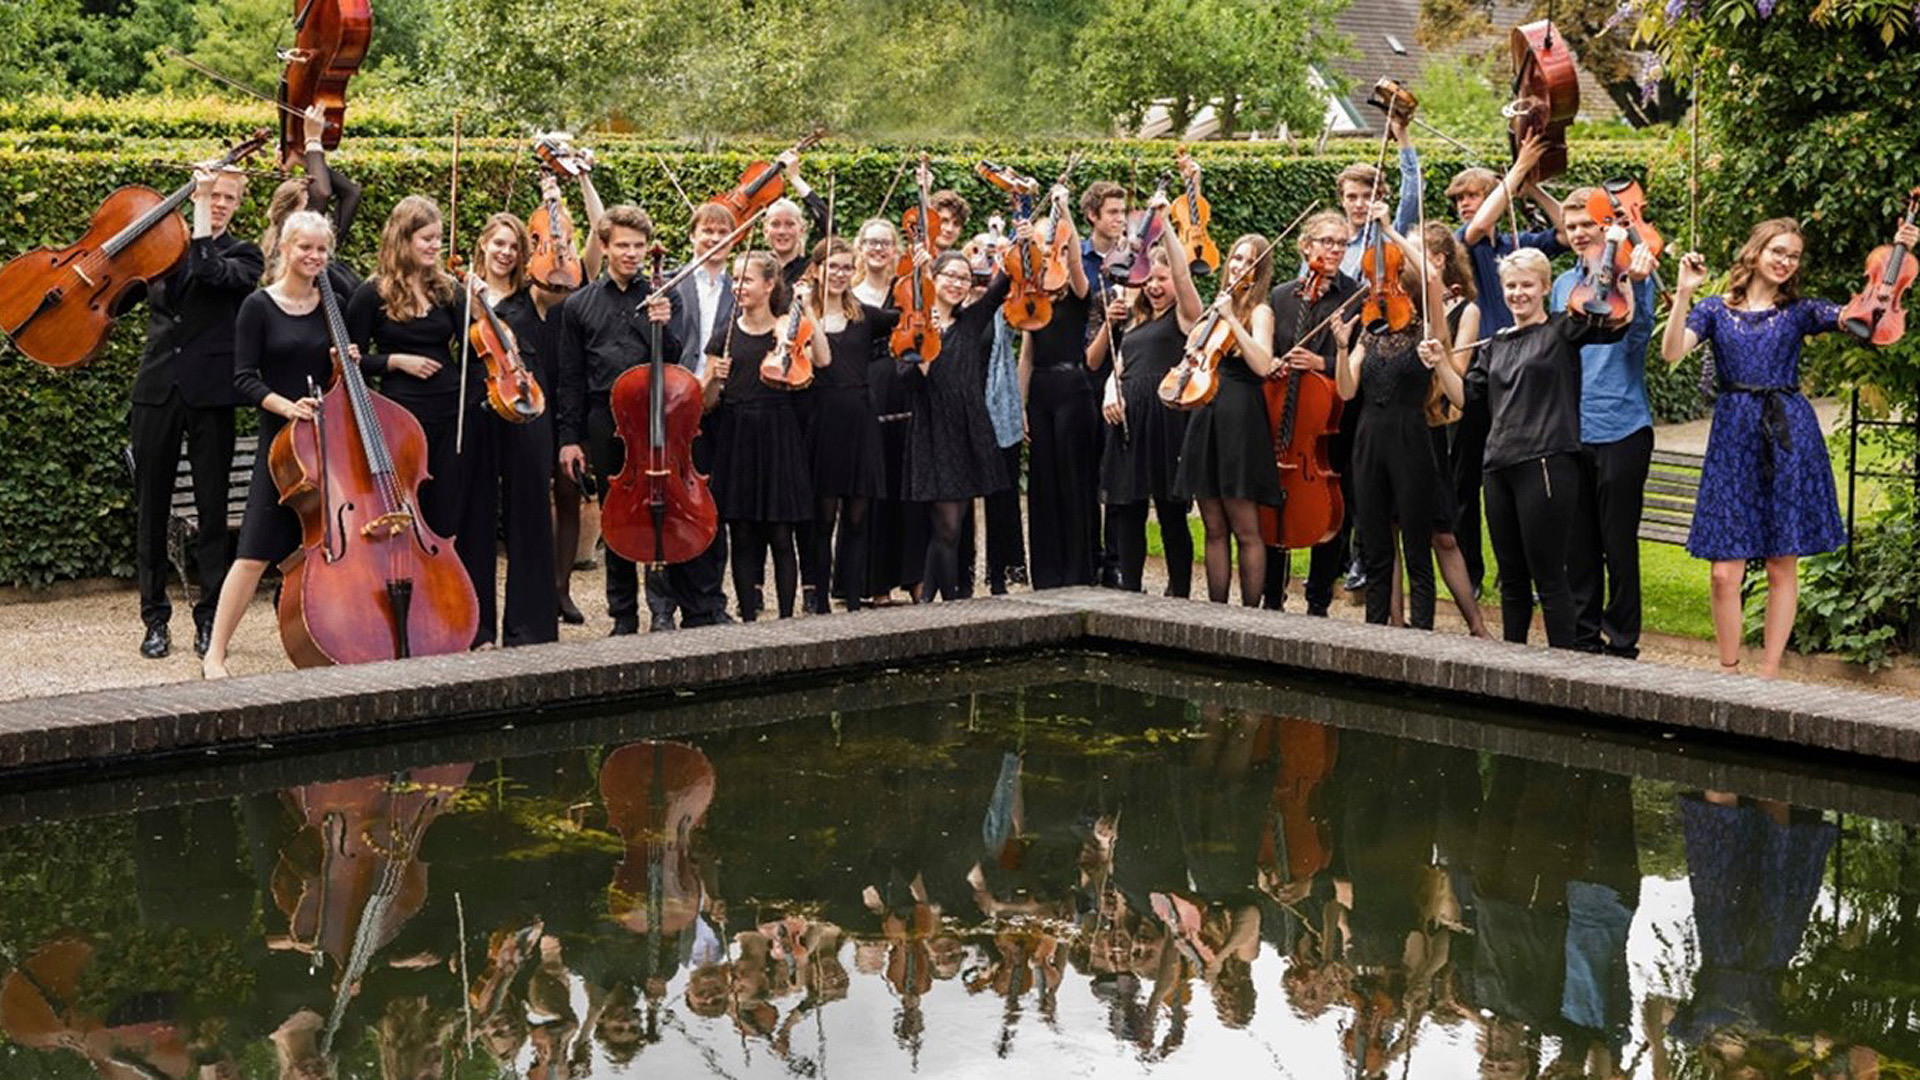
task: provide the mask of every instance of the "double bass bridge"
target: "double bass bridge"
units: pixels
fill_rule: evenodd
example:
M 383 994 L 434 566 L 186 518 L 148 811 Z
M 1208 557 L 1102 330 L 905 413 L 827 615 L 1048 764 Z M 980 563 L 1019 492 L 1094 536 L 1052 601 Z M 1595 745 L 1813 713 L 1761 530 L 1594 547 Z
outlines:
M 364 537 L 371 539 L 396 537 L 412 530 L 415 519 L 408 509 L 400 509 L 383 514 L 370 520 L 362 526 L 361 532 Z

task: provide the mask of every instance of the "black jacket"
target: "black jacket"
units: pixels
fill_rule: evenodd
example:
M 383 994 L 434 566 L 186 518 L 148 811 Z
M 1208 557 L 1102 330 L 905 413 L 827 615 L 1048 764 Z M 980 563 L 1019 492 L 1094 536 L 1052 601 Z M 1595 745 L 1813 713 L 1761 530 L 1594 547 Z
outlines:
M 133 403 L 155 405 L 166 403 L 176 386 L 186 404 L 200 408 L 235 405 L 233 352 L 235 320 L 241 303 L 259 286 L 265 262 L 258 246 L 224 232 L 221 236 L 191 240 L 186 259 L 169 274 L 153 283 L 146 292 L 150 310 L 148 343 L 130 393 Z
M 1581 345 L 1618 341 L 1627 332 L 1627 325 L 1611 328 L 1589 319 L 1556 312 L 1543 323 L 1502 329 L 1484 346 L 1478 349 L 1465 377 L 1468 402 L 1483 401 L 1489 410 L 1491 424 L 1482 469 L 1490 472 L 1511 465 L 1580 450 Z

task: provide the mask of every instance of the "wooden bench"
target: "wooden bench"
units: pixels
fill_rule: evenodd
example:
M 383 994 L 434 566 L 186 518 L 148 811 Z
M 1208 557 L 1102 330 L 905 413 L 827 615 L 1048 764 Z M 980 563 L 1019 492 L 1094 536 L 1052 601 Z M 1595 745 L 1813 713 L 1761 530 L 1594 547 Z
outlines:
M 192 589 L 188 582 L 187 563 L 192 546 L 197 536 L 197 520 L 191 468 L 183 447 L 170 499 L 167 539 L 168 558 L 181 578 L 183 588 L 192 596 Z M 230 534 L 237 531 L 242 523 L 258 446 L 258 436 L 244 435 L 236 438 L 235 451 L 228 478 L 227 513 L 226 524 Z M 132 447 L 123 447 L 124 463 L 131 479 L 134 471 Z
M 1655 449 L 1652 454 L 1650 471 L 1638 535 L 1643 540 L 1684 546 L 1689 532 L 1698 494 L 1703 455 Z

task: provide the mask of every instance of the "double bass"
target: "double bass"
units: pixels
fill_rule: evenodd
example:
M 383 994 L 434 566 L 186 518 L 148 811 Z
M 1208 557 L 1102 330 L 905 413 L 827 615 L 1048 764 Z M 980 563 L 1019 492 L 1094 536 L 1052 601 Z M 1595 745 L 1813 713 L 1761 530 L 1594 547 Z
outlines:
M 288 60 L 278 91 L 281 160 L 300 151 L 297 122 L 309 107 L 319 105 L 326 115 L 321 142 L 328 151 L 337 149 L 341 137 L 346 107 L 345 93 L 348 82 L 364 61 L 371 41 L 373 22 L 370 0 L 294 0 L 294 45 L 281 53 Z
M 345 323 L 328 274 L 316 279 L 335 356 L 335 375 L 310 421 L 288 422 L 270 446 L 269 466 L 282 503 L 297 512 L 304 530 L 301 546 L 281 564 L 283 580 L 278 608 L 281 639 L 294 665 L 302 668 L 463 652 L 471 647 L 478 625 L 477 593 L 450 540 L 435 533 L 419 511 L 418 488 L 427 478 L 427 446 L 422 427 L 409 411 L 369 388 L 352 356 Z
M 1903 244 L 1880 245 L 1870 253 L 1866 266 L 1866 281 L 1860 293 L 1853 296 L 1840 314 L 1840 326 L 1855 338 L 1880 346 L 1892 345 L 1903 336 L 1905 313 L 1902 299 L 1920 271 L 1920 261 Z M 1912 226 L 1920 207 L 1920 185 L 1910 192 L 1902 224 Z
M 1344 405 L 1334 379 L 1321 372 L 1300 370 L 1287 366 L 1280 376 L 1262 383 L 1283 495 L 1281 507 L 1260 506 L 1259 515 L 1263 539 L 1268 546 L 1297 551 L 1326 541 L 1338 532 L 1345 513 L 1338 473 L 1331 466 L 1330 443 L 1337 430 Z M 1310 265 L 1299 291 L 1300 321 L 1323 296 L 1339 270 L 1337 251 Z M 1350 303 L 1351 299 L 1298 341 L 1300 347 L 1307 347 L 1329 329 Z
M 1501 111 L 1508 121 L 1510 146 L 1516 155 L 1521 144 L 1535 134 L 1543 140 L 1545 150 L 1531 179 L 1540 183 L 1564 173 L 1568 164 L 1566 132 L 1579 109 L 1579 92 L 1576 62 L 1567 40 L 1545 19 L 1513 28 L 1509 41 L 1514 70 L 1512 85 L 1513 98 Z
M 186 257 L 190 239 L 188 227 L 176 210 L 194 195 L 197 181 L 190 180 L 166 196 L 144 185 L 127 185 L 113 192 L 94 213 L 85 234 L 73 244 L 59 250 L 42 247 L 24 253 L 0 268 L 0 331 L 22 354 L 49 367 L 69 368 L 92 360 L 104 348 L 122 300 L 132 288 L 167 275 Z M 264 146 L 269 134 L 263 129 L 232 147 L 208 168 L 218 171 L 244 160 Z

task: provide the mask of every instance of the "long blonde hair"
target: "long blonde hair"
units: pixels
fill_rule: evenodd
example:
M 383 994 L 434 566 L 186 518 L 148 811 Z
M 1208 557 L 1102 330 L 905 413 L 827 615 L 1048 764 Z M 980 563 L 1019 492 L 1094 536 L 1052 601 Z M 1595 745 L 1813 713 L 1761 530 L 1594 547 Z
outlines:
M 1755 225 L 1746 241 L 1737 254 L 1731 269 L 1725 298 L 1729 307 L 1738 308 L 1745 306 L 1748 290 L 1761 256 L 1772 240 L 1782 235 L 1793 235 L 1801 238 L 1804 248 L 1804 234 L 1797 220 L 1789 216 L 1765 220 Z M 1798 299 L 1799 269 L 1796 265 L 1795 272 L 1778 288 L 1775 301 L 1776 306 L 1784 306 Z
M 414 261 L 411 243 L 413 236 L 426 226 L 442 223 L 441 211 L 432 199 L 418 195 L 408 195 L 392 209 L 382 231 L 375 284 L 387 318 L 396 322 L 410 321 L 420 314 L 414 310 L 415 296 L 410 285 L 417 282 L 430 304 L 450 302 L 458 291 L 454 279 L 437 264 L 420 265 Z
M 284 181 L 276 186 L 269 199 L 267 215 L 268 223 L 259 240 L 259 246 L 265 258 L 262 284 L 271 284 L 279 280 L 282 271 L 278 263 L 282 232 L 289 215 L 305 207 L 308 194 L 308 179 L 296 177 Z

